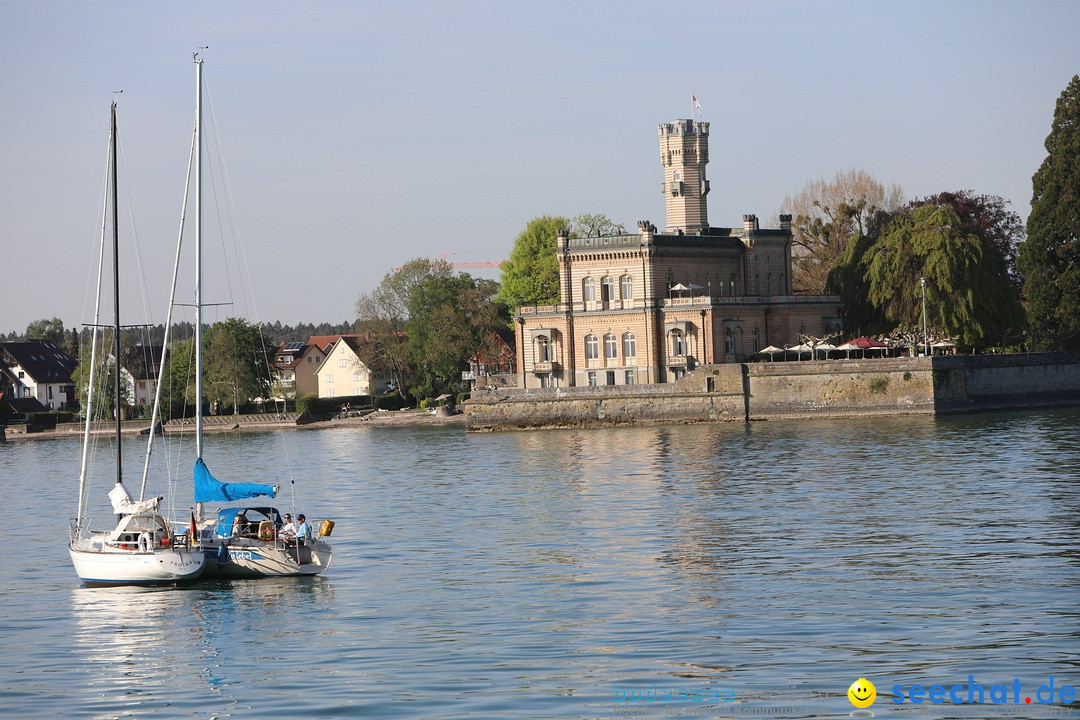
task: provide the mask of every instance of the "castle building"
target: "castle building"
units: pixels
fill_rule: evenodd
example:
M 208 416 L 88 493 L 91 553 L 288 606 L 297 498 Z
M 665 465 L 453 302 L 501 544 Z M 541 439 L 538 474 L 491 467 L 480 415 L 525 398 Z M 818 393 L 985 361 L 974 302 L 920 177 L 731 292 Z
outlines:
M 570 238 L 565 230 L 557 240 L 561 295 L 558 306 L 519 307 L 516 312 L 518 385 L 525 388 L 672 383 L 697 366 L 741 361 L 766 347 L 799 344 L 799 334 L 822 336 L 842 330 L 842 308 L 838 297 L 794 295 L 791 290 L 792 244 L 791 215 L 780 215 L 780 229 L 760 228 L 756 215 L 744 214 L 742 227 L 712 227 L 707 219 L 709 123 L 684 119 L 659 125 L 660 158 L 664 173 L 662 189 L 666 203 L 666 227 L 662 233 L 649 221 L 638 221 L 638 234 Z

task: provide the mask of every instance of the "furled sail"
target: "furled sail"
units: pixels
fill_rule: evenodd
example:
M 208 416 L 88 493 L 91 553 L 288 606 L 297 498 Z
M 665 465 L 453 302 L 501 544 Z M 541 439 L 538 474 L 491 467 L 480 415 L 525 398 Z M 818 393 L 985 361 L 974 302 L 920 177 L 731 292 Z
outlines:
M 128 515 L 156 511 L 162 498 L 158 497 L 150 498 L 140 501 L 134 501 L 124 485 L 118 482 L 108 494 L 111 501 L 114 513 L 120 515 Z
M 201 458 L 197 458 L 195 463 L 194 470 L 195 502 L 231 501 L 265 495 L 273 498 L 278 488 L 274 485 L 250 483 L 222 483 L 213 477 Z

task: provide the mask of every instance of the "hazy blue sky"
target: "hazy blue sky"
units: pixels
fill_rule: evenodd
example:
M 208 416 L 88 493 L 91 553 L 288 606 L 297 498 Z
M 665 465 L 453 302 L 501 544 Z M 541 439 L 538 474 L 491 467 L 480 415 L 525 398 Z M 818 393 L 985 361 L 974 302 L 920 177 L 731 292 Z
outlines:
M 808 181 L 855 167 L 902 186 L 909 198 L 956 188 L 1003 196 L 1026 220 L 1031 196 L 1030 178 L 1043 159 L 1055 101 L 1080 67 L 1080 1 L 972 2 L 642 1 L 281 2 L 270 0 L 196 2 L 0 0 L 2 70 L 0 216 L 4 252 L 0 331 L 23 330 L 30 320 L 58 316 L 69 326 L 88 321 L 87 278 L 97 228 L 111 91 L 121 89 L 119 110 L 126 169 L 154 321 L 163 321 L 194 107 L 193 50 L 204 44 L 207 76 L 223 144 L 260 321 L 351 321 L 357 295 L 373 288 L 390 268 L 414 257 L 447 255 L 457 261 L 502 260 L 527 222 L 538 215 L 601 212 L 634 230 L 638 219 L 665 222 L 656 124 L 690 115 L 690 93 L 695 92 L 711 125 L 709 218 L 712 225 L 737 225 L 751 211 L 766 220 Z M 205 300 L 228 300 L 226 288 L 210 288 Z

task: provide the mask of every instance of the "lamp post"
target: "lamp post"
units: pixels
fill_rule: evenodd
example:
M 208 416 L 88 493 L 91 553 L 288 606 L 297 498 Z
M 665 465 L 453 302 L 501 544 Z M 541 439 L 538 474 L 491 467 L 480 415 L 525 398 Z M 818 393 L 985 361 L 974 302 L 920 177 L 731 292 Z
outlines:
M 929 349 L 927 331 L 926 306 L 926 281 L 925 277 L 921 277 L 922 303 L 922 316 L 924 348 L 925 355 L 929 358 Z

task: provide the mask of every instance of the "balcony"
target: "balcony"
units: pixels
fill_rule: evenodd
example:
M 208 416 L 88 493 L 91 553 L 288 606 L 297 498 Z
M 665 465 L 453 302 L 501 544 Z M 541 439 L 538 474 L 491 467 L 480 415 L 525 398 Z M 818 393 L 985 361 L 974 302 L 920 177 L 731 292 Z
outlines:
M 667 367 L 687 367 L 688 363 L 688 356 L 684 355 L 680 355 L 676 356 L 667 356 Z
M 559 363 L 552 361 L 545 361 L 543 362 L 535 362 L 533 366 L 533 372 L 539 374 L 550 373 L 559 369 Z

